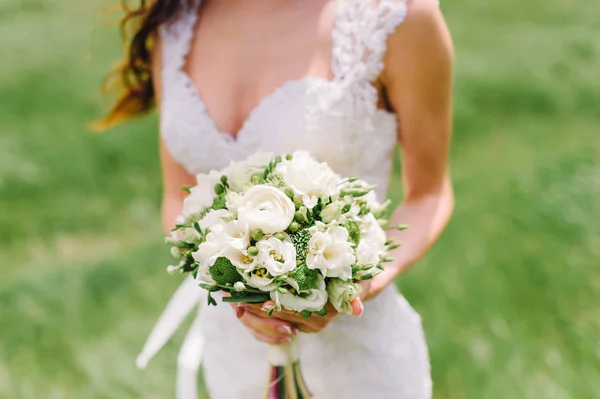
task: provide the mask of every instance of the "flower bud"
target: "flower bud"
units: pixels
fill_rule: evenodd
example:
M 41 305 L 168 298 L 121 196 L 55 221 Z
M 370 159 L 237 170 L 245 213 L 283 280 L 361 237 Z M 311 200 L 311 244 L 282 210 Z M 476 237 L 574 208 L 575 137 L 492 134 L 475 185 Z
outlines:
M 274 237 L 283 242 L 284 240 L 285 242 L 286 237 L 287 236 L 283 233 L 279 232 L 274 234 Z
M 259 251 L 257 247 L 255 246 L 250 246 L 247 251 L 249 253 L 247 254 L 254 257 L 257 256 L 259 253 Z
M 177 247 L 171 247 L 170 252 L 171 256 L 176 259 L 181 259 L 183 255 L 181 250 Z
M 258 241 L 264 237 L 264 233 L 262 230 L 258 229 L 255 230 L 251 232 L 251 236 L 254 241 Z
M 292 154 L 287 154 L 285 158 L 287 159 L 285 160 L 291 161 L 293 158 Z
M 285 187 L 283 191 L 289 198 L 293 200 L 294 198 L 294 192 L 292 188 L 288 187 Z
M 214 188 L 214 190 L 215 194 L 220 195 L 226 190 L 222 184 L 216 184 Z
M 180 268 L 179 266 L 169 265 L 167 268 L 167 273 L 171 274 L 172 275 L 177 274 L 179 272 Z
M 312 312 L 305 310 L 301 312 L 300 313 L 300 314 L 302 317 L 307 319 L 311 317 L 312 316 Z
M 297 232 L 300 228 L 300 225 L 296 222 L 294 221 L 290 224 L 289 229 L 292 233 L 293 233 Z
M 326 308 L 324 308 L 316 312 L 317 315 L 321 317 L 323 317 L 327 316 L 328 312 Z
M 241 292 L 245 290 L 246 288 L 246 286 L 241 282 L 236 282 L 233 287 L 236 292 Z

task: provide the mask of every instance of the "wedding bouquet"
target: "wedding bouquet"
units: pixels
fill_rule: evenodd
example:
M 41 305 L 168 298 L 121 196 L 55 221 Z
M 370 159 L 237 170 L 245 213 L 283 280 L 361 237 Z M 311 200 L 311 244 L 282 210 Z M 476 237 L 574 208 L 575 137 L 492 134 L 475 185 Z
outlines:
M 167 243 L 171 245 L 171 253 L 180 263 L 167 269 L 171 272 L 191 273 L 202 288 L 208 290 L 209 306 L 218 304 L 211 293 L 224 291 L 223 302 L 262 303 L 271 299 L 275 304 L 268 313 L 284 308 L 298 312 L 304 317 L 325 316 L 328 301 L 340 313 L 352 313 L 351 302 L 362 292 L 358 281 L 371 279 L 382 270 L 382 262 L 390 261 L 388 251 L 397 247 L 397 243 L 387 240 L 384 229 L 388 223 L 382 219 L 389 202 L 380 205 L 371 186 L 359 179 L 339 177 L 327 164 L 318 162 L 306 152 L 298 152 L 282 157 L 260 152 L 243 161 L 233 162 L 223 170 L 197 175 L 197 185 L 188 189 L 189 195 L 185 200 L 182 214 Z M 307 398 L 311 396 L 303 381 L 299 366 L 297 342 L 293 340 L 290 344 L 270 346 L 268 353 L 272 367 L 267 398 Z

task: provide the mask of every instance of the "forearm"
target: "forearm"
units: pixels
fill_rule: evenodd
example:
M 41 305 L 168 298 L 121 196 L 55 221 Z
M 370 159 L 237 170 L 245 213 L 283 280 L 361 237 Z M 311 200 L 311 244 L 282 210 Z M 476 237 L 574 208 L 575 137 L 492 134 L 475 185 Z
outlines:
M 387 236 L 402 243 L 401 247 L 389 253 L 395 261 L 384 264 L 384 271 L 373 282 L 373 289 L 376 293 L 395 280 L 397 276 L 424 256 L 441 234 L 446 226 L 452 213 L 454 204 L 453 194 L 450 182 L 446 180 L 439 190 L 425 194 L 407 196 L 393 214 L 390 225 L 406 224 L 410 226 L 409 229 L 403 231 L 391 230 Z
M 162 217 L 163 227 L 166 233 L 170 234 L 172 229 L 175 227 L 177 218 L 181 213 L 183 205 L 183 199 L 181 196 L 165 195 L 163 199 L 162 208 Z

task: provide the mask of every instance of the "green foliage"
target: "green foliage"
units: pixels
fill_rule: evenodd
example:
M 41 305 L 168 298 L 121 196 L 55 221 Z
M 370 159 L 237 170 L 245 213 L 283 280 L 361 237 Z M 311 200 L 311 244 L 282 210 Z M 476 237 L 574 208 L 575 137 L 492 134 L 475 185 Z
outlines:
M 235 267 L 226 257 L 220 257 L 216 259 L 214 266 L 209 268 L 210 275 L 217 284 L 222 285 L 232 285 L 239 281 L 242 281 L 242 277 L 239 273 Z
M 349 235 L 349 241 L 357 245 L 359 244 L 361 236 L 361 233 L 359 225 L 355 222 L 354 221 L 350 221 L 343 225 L 348 231 Z
M 318 287 L 319 275 L 319 271 L 309 269 L 304 263 L 294 270 L 293 278 L 298 284 L 300 291 L 307 291 Z
M 311 238 L 311 235 L 308 229 L 303 229 L 293 233 L 289 234 L 291 240 L 296 250 L 297 258 L 298 262 L 304 262 L 306 258 L 308 248 L 308 244 Z

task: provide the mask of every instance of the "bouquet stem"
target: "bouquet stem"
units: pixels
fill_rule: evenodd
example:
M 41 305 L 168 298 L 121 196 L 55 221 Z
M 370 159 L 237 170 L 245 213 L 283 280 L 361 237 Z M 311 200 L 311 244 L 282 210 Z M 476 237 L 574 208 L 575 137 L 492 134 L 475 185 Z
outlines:
M 293 337 L 290 343 L 279 345 L 269 345 L 268 354 L 270 365 L 269 381 L 266 394 L 264 399 L 310 399 L 312 396 L 305 383 L 301 370 L 299 359 L 299 350 L 297 338 Z

